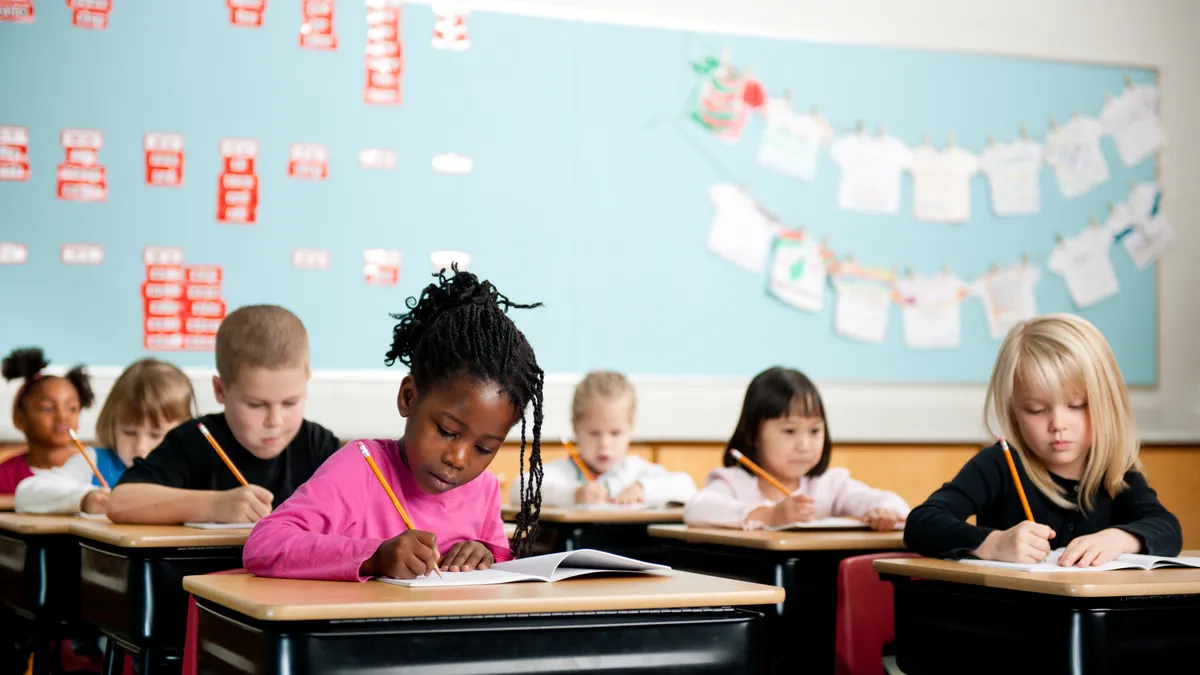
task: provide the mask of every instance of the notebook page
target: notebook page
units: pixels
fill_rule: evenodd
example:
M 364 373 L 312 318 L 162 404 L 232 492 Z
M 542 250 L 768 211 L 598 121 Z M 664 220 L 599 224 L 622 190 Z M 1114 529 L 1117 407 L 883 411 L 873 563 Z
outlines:
M 832 517 L 805 522 L 797 522 L 784 525 L 765 528 L 769 531 L 780 531 L 798 529 L 867 529 L 868 525 L 862 521 L 857 519 L 840 517 Z
M 443 571 L 440 577 L 435 574 L 411 579 L 397 579 L 384 577 L 376 578 L 379 582 L 408 587 L 455 587 L 499 584 L 524 581 L 534 581 L 543 580 L 528 575 L 498 570 L 493 567 L 486 570 L 475 570 L 467 572 L 453 572 Z
M 81 512 L 78 512 L 74 515 L 78 518 L 92 520 L 106 520 L 107 518 L 106 514 L 97 514 Z
M 1045 561 L 1034 564 L 1014 563 L 982 560 L 964 559 L 959 562 L 973 565 L 1036 572 L 1089 572 L 1137 569 L 1144 570 L 1180 565 L 1200 568 L 1200 558 L 1192 557 L 1159 557 L 1134 554 L 1123 554 L 1115 560 L 1100 566 L 1080 567 L 1067 567 L 1058 565 L 1058 561 L 1064 549 L 1053 550 Z
M 186 527 L 201 529 L 220 530 L 250 529 L 254 527 L 254 523 L 227 523 L 205 522 L 190 522 L 182 524 Z

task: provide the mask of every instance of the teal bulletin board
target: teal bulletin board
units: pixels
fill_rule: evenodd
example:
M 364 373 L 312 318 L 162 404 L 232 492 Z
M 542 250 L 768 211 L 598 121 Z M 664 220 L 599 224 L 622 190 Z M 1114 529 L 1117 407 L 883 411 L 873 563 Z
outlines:
M 120 366 L 144 354 L 144 247 L 178 247 L 186 263 L 220 266 L 220 300 L 229 307 L 262 302 L 279 303 L 298 313 L 310 330 L 314 368 L 382 369 L 394 313 L 429 280 L 431 251 L 447 249 L 470 252 L 472 268 L 518 302 L 544 301 L 545 308 L 516 314 L 548 372 L 578 372 L 599 367 L 666 376 L 746 376 L 780 362 L 827 381 L 899 383 L 976 383 L 986 381 L 998 344 L 988 333 L 979 300 L 964 302 L 961 347 L 939 350 L 908 350 L 902 341 L 899 308 L 893 306 L 883 344 L 856 343 L 834 334 L 832 289 L 820 314 L 797 311 L 765 293 L 765 278 L 731 265 L 705 248 L 713 213 L 707 190 L 717 183 L 740 184 L 783 223 L 829 239 L 831 249 L 875 265 L 932 273 L 946 265 L 967 281 L 1024 255 L 1043 269 L 1036 295 L 1040 312 L 1074 311 L 1062 278 L 1044 268 L 1057 234 L 1073 235 L 1128 195 L 1131 182 L 1155 180 L 1155 159 L 1127 168 L 1103 139 L 1112 179 L 1079 198 L 1064 200 L 1049 166 L 1042 170 L 1042 210 L 1031 217 L 1000 219 L 991 214 L 984 175 L 972 179 L 972 218 L 959 226 L 920 222 L 912 217 L 912 179 L 905 176 L 900 215 L 874 217 L 837 208 L 838 167 L 825 155 L 812 182 L 797 181 L 758 164 L 755 155 L 763 119 L 752 114 L 738 144 L 717 139 L 687 116 L 687 98 L 697 82 L 692 62 L 722 53 L 753 74 L 772 97 L 788 90 L 797 108 L 817 106 L 839 134 L 880 125 L 909 146 L 953 132 L 959 145 L 979 154 L 989 136 L 1012 141 L 1023 124 L 1033 138 L 1044 139 L 1050 120 L 1098 114 L 1106 92 L 1121 92 L 1127 78 L 1153 84 L 1156 74 L 1146 70 L 689 32 L 482 12 L 469 14 L 470 49 L 450 52 L 432 47 L 435 16 L 425 4 L 402 6 L 402 105 L 365 105 L 363 97 L 367 20 L 364 2 L 336 3 L 336 51 L 300 49 L 301 3 L 268 3 L 260 28 L 234 27 L 224 3 L 114 3 L 104 30 L 77 28 L 65 3 L 39 3 L 32 24 L 0 23 L 0 58 L 13 65 L 0 75 L 0 124 L 27 127 L 30 180 L 0 182 L 0 240 L 27 247 L 26 263 L 0 266 L 5 305 L 0 347 L 41 344 L 55 362 Z M 1112 256 L 1121 288 L 1116 296 L 1080 313 L 1104 330 L 1131 385 L 1157 382 L 1157 287 L 1154 269 L 1139 270 L 1115 247 Z M 60 132 L 67 127 L 102 131 L 107 200 L 87 204 L 56 199 L 56 166 L 64 160 Z M 216 222 L 222 138 L 257 140 L 258 201 L 252 226 Z M 147 186 L 142 142 L 147 131 L 183 135 L 184 169 L 180 187 Z M 321 143 L 329 153 L 326 180 L 300 180 L 287 176 L 292 143 Z M 398 286 L 367 284 L 362 257 L 367 249 L 395 249 L 403 255 Z M 63 265 L 61 246 L 80 243 L 103 246 L 102 265 Z M 356 159 L 364 148 L 394 149 L 397 164 L 391 170 L 364 170 Z M 430 160 L 443 152 L 471 157 L 472 171 L 459 175 L 434 172 Z M 296 248 L 328 251 L 328 269 L 298 269 L 291 264 Z M 165 353 L 181 365 L 211 365 L 212 354 L 202 349 Z

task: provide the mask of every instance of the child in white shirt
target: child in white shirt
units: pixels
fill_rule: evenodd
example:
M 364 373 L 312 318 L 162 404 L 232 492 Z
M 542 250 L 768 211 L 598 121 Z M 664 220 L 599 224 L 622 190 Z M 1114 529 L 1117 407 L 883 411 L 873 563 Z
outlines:
M 197 414 L 192 383 L 178 367 L 162 361 L 148 358 L 132 363 L 116 380 L 98 416 L 96 431 L 101 447 L 87 449 L 90 458 L 110 485 L 114 486 L 135 458 L 144 458 L 161 443 L 166 432 Z M 17 484 L 14 509 L 19 512 L 41 514 L 106 513 L 109 491 L 101 487 L 84 457 L 76 453 L 60 467 L 39 471 Z
M 832 517 L 860 518 L 874 530 L 891 530 L 908 516 L 909 505 L 895 493 L 872 488 L 850 477 L 848 469 L 829 468 L 831 445 L 823 403 L 815 385 L 798 370 L 775 367 L 758 374 L 748 386 L 740 418 L 724 455 L 724 467 L 710 472 L 705 487 L 685 506 L 684 519 L 687 525 L 736 528 L 752 530 Z M 792 491 L 783 495 L 779 490 L 746 469 L 731 454 L 736 449 Z
M 696 493 L 695 482 L 685 472 L 671 472 L 640 457 L 628 455 L 637 397 L 629 380 L 617 372 L 600 371 L 590 373 L 576 386 L 572 406 L 572 421 L 579 454 L 593 476 L 593 481 L 587 481 L 577 464 L 569 457 L 545 464 L 541 492 L 543 506 L 556 507 L 590 504 L 644 504 L 648 506 L 662 506 L 672 503 L 684 503 Z M 513 481 L 514 499 L 519 482 Z

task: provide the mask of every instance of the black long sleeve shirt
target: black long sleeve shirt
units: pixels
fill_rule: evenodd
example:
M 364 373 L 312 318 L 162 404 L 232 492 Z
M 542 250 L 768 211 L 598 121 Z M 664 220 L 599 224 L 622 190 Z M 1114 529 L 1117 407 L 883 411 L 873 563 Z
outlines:
M 927 557 L 956 558 L 970 556 L 993 531 L 1010 529 L 1026 518 L 1002 448 L 997 444 L 980 451 L 965 465 L 951 482 L 945 484 L 908 516 L 904 533 L 905 544 L 911 550 Z M 1114 527 L 1132 534 L 1142 542 L 1142 553 L 1163 556 L 1177 556 L 1182 548 L 1182 531 L 1178 519 L 1164 508 L 1141 472 L 1132 469 L 1123 477 L 1128 487 L 1114 498 L 1102 488 L 1095 494 L 1093 510 L 1085 512 L 1075 508 L 1062 508 L 1043 496 L 1030 482 L 1022 466 L 1018 461 L 1018 471 L 1035 520 L 1052 528 L 1056 535 L 1050 542 L 1052 548 L 1064 547 L 1074 538 Z M 1051 475 L 1054 481 L 1072 495 L 1078 492 L 1079 482 Z M 976 526 L 964 521 L 973 514 L 976 518 Z

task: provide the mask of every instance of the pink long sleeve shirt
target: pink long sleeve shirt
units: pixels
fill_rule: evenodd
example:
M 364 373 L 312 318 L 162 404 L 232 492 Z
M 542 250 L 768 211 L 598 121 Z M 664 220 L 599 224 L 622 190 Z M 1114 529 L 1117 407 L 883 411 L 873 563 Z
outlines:
M 750 512 L 760 507 L 773 505 L 777 501 L 768 498 L 762 493 L 756 477 L 739 466 L 716 469 L 710 472 L 704 487 L 686 506 L 683 519 L 690 525 L 750 529 L 763 529 L 763 522 L 747 519 Z M 906 518 L 910 510 L 908 505 L 898 494 L 873 488 L 851 477 L 848 469 L 833 466 L 817 477 L 801 477 L 797 493 L 814 499 L 815 519 L 834 517 L 862 518 L 869 510 L 879 507 L 887 508 Z
M 318 580 L 368 580 L 359 573 L 362 563 L 374 554 L 382 542 L 403 533 L 407 527 L 357 447 L 357 441 L 352 441 L 327 459 L 314 475 L 275 511 L 255 524 L 242 552 L 245 569 L 258 576 Z M 493 554 L 497 563 L 513 558 L 502 526 L 499 482 L 486 471 L 474 480 L 437 496 L 422 492 L 402 460 L 398 443 L 392 440 L 365 440 L 368 449 L 417 529 L 435 534 L 439 551 L 443 554 L 458 541 L 481 541 Z

